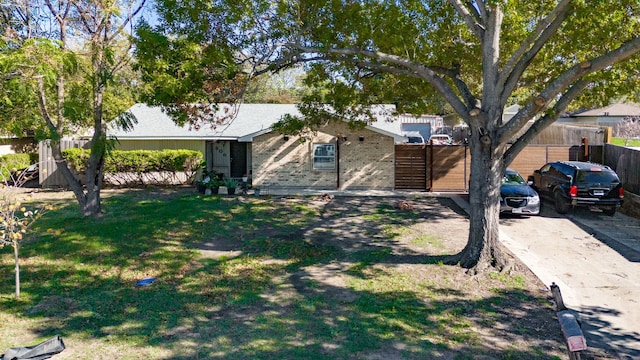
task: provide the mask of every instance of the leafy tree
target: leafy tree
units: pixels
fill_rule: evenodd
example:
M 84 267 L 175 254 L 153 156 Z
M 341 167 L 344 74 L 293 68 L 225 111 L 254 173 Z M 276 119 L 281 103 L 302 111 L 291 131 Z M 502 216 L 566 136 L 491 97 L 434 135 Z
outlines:
M 247 103 L 279 103 L 286 104 L 299 103 L 304 95 L 309 93 L 310 89 L 303 84 L 305 74 L 300 66 L 296 68 L 286 69 L 277 73 L 270 73 L 252 78 L 248 85 L 243 97 L 243 101 Z
M 27 209 L 23 204 L 23 201 L 28 199 L 30 195 L 26 194 L 20 194 L 19 187 L 30 179 L 23 173 L 11 179 L 0 182 L 0 249 L 6 246 L 11 246 L 14 251 L 15 273 L 15 294 L 16 298 L 20 296 L 20 274 L 19 249 L 25 235 L 30 227 L 43 215 L 45 211 L 54 209 L 51 205 L 46 205 L 36 208 Z M 0 170 L 8 170 L 1 166 Z
M 35 129 L 40 138 L 51 139 L 52 154 L 60 170 L 77 199 L 84 216 L 95 216 L 101 213 L 100 189 L 102 184 L 104 159 L 108 144 L 104 129 L 108 119 L 115 117 L 132 104 L 130 88 L 131 82 L 122 79 L 129 62 L 131 45 L 128 40 L 127 27 L 142 8 L 146 0 L 131 1 L 107 0 L 25 0 L 9 2 L 3 10 L 12 21 L 2 22 L 5 27 L 5 35 L 0 43 L 0 65 L 2 85 L 6 95 L 0 102 L 0 114 L 9 120 L 2 127 L 18 134 L 23 129 Z M 92 153 L 88 161 L 86 175 L 83 182 L 76 179 L 62 156 L 60 139 L 67 134 L 75 133 L 87 127 L 92 129 Z M 124 127 L 130 119 L 120 116 Z
M 470 229 L 467 247 L 448 261 L 476 271 L 492 266 L 501 267 L 505 264 L 499 245 L 499 191 L 503 171 L 535 135 L 555 121 L 572 104 L 606 102 L 611 97 L 634 91 L 639 69 L 637 53 L 640 49 L 640 3 L 636 0 L 606 1 L 560 0 L 525 1 L 479 0 L 328 1 L 324 0 L 289 1 L 214 1 L 194 0 L 183 2 L 159 1 L 163 24 L 153 32 L 173 41 L 188 41 L 204 49 L 210 46 L 228 49 L 223 64 L 233 64 L 248 77 L 267 71 L 276 71 L 302 63 L 307 67 L 306 83 L 318 91 L 305 97 L 302 113 L 328 117 L 351 114 L 373 103 L 394 102 L 402 112 L 421 113 L 444 107 L 433 99 L 443 99 L 470 128 L 471 173 L 470 190 Z M 504 108 L 514 103 L 521 104 L 520 111 L 508 122 L 501 121 Z M 314 119 L 289 119 L 299 125 L 314 126 Z M 326 104 L 331 104 L 332 112 L 321 111 Z M 221 66 L 204 61 L 207 69 Z M 156 54 L 168 51 L 157 47 Z M 159 70 L 157 79 L 167 73 Z

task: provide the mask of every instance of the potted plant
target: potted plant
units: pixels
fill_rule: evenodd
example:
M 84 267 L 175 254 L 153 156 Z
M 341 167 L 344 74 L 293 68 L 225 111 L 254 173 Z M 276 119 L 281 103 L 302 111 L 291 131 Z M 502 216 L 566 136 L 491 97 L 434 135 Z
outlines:
M 207 188 L 206 184 L 204 180 L 197 180 L 195 183 L 197 191 L 201 194 L 205 194 L 205 192 Z
M 212 176 L 206 183 L 206 188 L 210 190 L 211 194 L 218 194 L 221 183 L 217 178 L 213 177 Z
M 224 181 L 224 184 L 227 189 L 227 194 L 230 195 L 234 195 L 238 186 L 238 181 L 234 179 L 229 178 Z

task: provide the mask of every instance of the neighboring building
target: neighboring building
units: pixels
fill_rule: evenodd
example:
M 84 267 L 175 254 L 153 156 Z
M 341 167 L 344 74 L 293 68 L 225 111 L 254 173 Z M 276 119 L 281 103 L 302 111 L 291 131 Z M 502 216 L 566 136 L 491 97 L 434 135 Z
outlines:
M 566 122 L 583 124 L 588 125 L 593 125 L 608 126 L 614 128 L 619 123 L 629 116 L 640 116 L 640 105 L 634 104 L 629 104 L 617 103 L 601 108 L 572 114 L 559 118 L 558 122 Z

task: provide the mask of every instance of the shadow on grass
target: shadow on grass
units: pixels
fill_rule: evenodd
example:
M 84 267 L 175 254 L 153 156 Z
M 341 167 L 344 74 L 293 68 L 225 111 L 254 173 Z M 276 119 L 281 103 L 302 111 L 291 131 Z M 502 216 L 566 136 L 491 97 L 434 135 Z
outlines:
M 401 211 L 393 206 L 395 199 L 352 198 L 324 203 L 309 199 L 200 197 L 192 194 L 166 198 L 136 191 L 104 199 L 105 216 L 98 219 L 83 219 L 72 204 L 44 217 L 34 230 L 38 238 L 23 248 L 23 299 L 0 297 L 4 311 L 42 320 L 37 331 L 44 335 L 59 334 L 128 344 L 133 355 L 138 347 L 156 347 L 170 353 L 173 359 L 213 358 L 230 359 L 261 358 L 356 358 L 421 359 L 430 358 L 469 359 L 478 354 L 517 359 L 550 358 L 561 342 L 558 328 L 531 321 L 532 327 L 522 327 L 512 319 L 538 319 L 551 313 L 548 306 L 522 288 L 495 289 L 490 297 L 479 297 L 429 281 L 422 281 L 392 268 L 374 266 L 378 264 L 438 264 L 444 257 L 426 255 L 397 243 L 390 228 L 422 222 L 439 222 L 460 214 L 443 210 L 443 199 L 422 199 L 413 211 Z M 159 279 L 150 287 L 135 288 L 135 280 L 152 275 Z M 218 252 L 214 258 L 202 258 L 192 249 L 196 246 Z M 525 346 L 523 340 L 531 336 L 551 338 L 547 342 Z M 2 279 L 0 292 L 11 293 L 11 279 Z M 556 332 L 553 336 L 543 335 L 551 329 Z

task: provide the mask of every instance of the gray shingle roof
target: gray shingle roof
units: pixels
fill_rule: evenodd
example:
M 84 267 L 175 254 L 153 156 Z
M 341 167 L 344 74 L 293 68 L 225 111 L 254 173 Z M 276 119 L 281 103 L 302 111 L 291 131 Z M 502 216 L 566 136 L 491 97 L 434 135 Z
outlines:
M 270 127 L 285 114 L 300 115 L 295 104 L 243 104 L 239 107 L 236 118 L 228 124 L 212 128 L 208 125 L 201 126 L 198 130 L 190 129 L 189 125 L 181 126 L 176 125 L 169 115 L 163 112 L 160 107 L 154 107 L 143 104 L 137 104 L 128 109 L 138 121 L 130 132 L 119 129 L 111 129 L 108 134 L 122 140 L 149 140 L 170 139 L 229 140 L 251 141 L 253 136 L 270 131 Z M 401 125 L 402 121 L 390 115 L 395 108 L 391 105 L 377 105 L 381 108 L 376 113 L 378 120 L 367 127 L 371 130 L 397 138 L 402 136 Z
M 640 115 L 640 106 L 633 104 L 616 103 L 605 107 L 591 110 L 572 115 L 574 117 L 587 117 L 610 116 L 614 116 L 618 117 L 623 116 L 636 116 Z
M 189 125 L 181 126 L 176 125 L 170 116 L 162 111 L 160 107 L 152 107 L 145 104 L 136 104 L 128 110 L 136 118 L 137 122 L 131 131 L 124 131 L 120 129 L 113 129 L 108 133 L 120 139 L 134 139 L 138 140 L 163 139 L 192 139 L 213 140 L 234 139 L 269 128 L 285 114 L 299 114 L 295 104 L 242 104 L 239 108 L 236 118 L 228 124 L 218 125 L 215 129 L 206 124 L 197 129 L 190 129 Z

